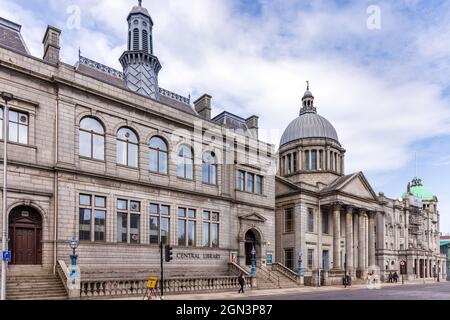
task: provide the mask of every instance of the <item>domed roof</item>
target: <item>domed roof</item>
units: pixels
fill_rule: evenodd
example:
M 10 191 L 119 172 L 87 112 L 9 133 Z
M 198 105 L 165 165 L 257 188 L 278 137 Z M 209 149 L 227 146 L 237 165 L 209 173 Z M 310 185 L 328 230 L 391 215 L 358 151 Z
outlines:
M 429 189 L 424 186 L 423 185 L 421 179 L 417 178 L 412 179 L 414 180 L 409 184 L 408 185 L 408 191 L 403 194 L 402 199 L 407 199 L 408 197 L 408 193 L 410 193 L 414 196 L 423 200 L 424 201 L 432 201 L 434 198 L 434 194 Z
M 143 1 L 139 0 L 139 4 L 138 5 L 133 7 L 128 16 L 128 20 L 130 17 L 130 16 L 138 14 L 142 14 L 150 18 L 150 20 L 152 20 L 150 15 L 147 9 L 143 7 L 142 6 L 142 2 Z
M 326 138 L 334 140 L 339 143 L 338 135 L 334 127 L 328 120 L 321 116 L 316 113 L 311 112 L 302 114 L 297 118 L 289 124 L 282 137 L 280 142 L 280 146 L 282 146 L 296 140 L 308 138 Z
M 317 114 L 317 110 L 314 104 L 314 97 L 312 93 L 309 89 L 309 81 L 307 89 L 302 99 L 302 106 L 299 117 L 292 121 L 285 131 L 280 142 L 280 146 L 282 146 L 296 140 L 308 138 L 326 138 L 334 140 L 339 143 L 337 132 L 331 123 L 323 117 Z

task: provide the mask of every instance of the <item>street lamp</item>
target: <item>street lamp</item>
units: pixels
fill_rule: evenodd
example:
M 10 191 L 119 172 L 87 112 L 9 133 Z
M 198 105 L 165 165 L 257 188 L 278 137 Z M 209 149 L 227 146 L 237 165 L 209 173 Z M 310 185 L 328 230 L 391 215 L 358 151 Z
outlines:
M 75 282 L 77 278 L 77 260 L 78 256 L 76 253 L 76 249 L 78 248 L 79 244 L 75 237 L 71 240 L 70 245 L 71 249 L 73 250 L 73 254 L 70 256 L 71 260 L 71 271 L 70 275 L 73 281 Z
M 302 253 L 303 252 L 299 251 L 298 256 L 298 264 L 297 273 L 300 275 L 302 275 Z
M 253 247 L 251 252 L 252 256 L 251 263 L 252 263 L 251 272 L 251 276 L 256 276 L 256 250 L 254 246 Z
M 1 97 L 5 102 L 3 122 L 3 138 L 4 142 L 3 161 L 3 199 L 2 222 L 2 251 L 3 255 L 1 273 L 1 287 L 0 300 L 6 300 L 6 276 L 8 260 L 4 256 L 9 256 L 8 249 L 8 245 L 7 212 L 6 214 L 7 206 L 7 155 L 8 135 L 9 113 L 8 102 L 13 100 L 14 96 L 10 93 L 2 92 Z

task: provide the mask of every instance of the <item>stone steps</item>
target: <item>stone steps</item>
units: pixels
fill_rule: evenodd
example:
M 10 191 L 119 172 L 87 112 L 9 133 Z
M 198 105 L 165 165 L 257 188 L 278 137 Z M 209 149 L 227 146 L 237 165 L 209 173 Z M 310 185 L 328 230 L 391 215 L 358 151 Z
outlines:
M 6 293 L 9 300 L 63 300 L 67 299 L 67 293 L 63 284 L 58 275 L 53 275 L 50 271 L 38 266 L 12 266 L 8 269 Z

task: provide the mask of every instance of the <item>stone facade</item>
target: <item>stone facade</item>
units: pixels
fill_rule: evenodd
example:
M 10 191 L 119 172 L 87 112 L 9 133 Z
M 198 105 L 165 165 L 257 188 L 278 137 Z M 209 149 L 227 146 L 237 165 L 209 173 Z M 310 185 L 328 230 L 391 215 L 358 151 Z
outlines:
M 327 120 L 317 115 L 317 109 L 314 105 L 314 97 L 308 89 L 303 98 L 300 116 L 289 125 L 283 136 L 279 152 L 279 164 L 276 189 L 276 259 L 294 270 L 300 269 L 305 275 L 305 283 L 319 284 L 319 274 L 323 284 L 341 283 L 345 271 L 353 277 L 365 278 L 368 273 L 374 272 L 379 274 L 382 279 L 388 279 L 389 274 L 405 272 L 408 279 L 425 278 L 436 278 L 439 270 L 441 278 L 445 279 L 445 258 L 439 253 L 439 213 L 437 209 L 437 197 L 427 194 L 427 199 L 418 198 L 410 184 L 402 200 L 389 199 L 382 194 L 376 195 L 362 172 L 345 175 L 345 151 L 340 144 L 335 130 Z M 415 179 L 416 187 L 419 191 L 423 189 L 420 180 Z M 322 124 L 318 129 L 317 123 Z M 404 271 L 400 265 L 404 264 Z
M 160 253 L 158 244 L 150 244 L 150 204 L 167 205 L 170 209 L 169 215 L 170 221 L 169 243 L 174 249 L 174 260 L 166 265 L 167 275 L 174 277 L 229 274 L 230 254 L 236 255 L 238 263 L 245 265 L 247 256 L 246 235 L 250 230 L 256 235 L 257 265 L 265 264 L 266 252 L 274 252 L 275 238 L 275 184 L 273 146 L 253 138 L 245 132 L 239 133 L 213 121 L 200 117 L 184 98 L 161 89 L 165 96 L 159 100 L 129 90 L 120 72 L 95 63 L 95 68 L 81 62 L 74 67 L 59 60 L 59 46 L 46 55 L 47 59 L 40 59 L 18 51 L 0 42 L 0 91 L 14 94 L 14 99 L 9 104 L 9 108 L 28 117 L 26 129 L 27 142 L 8 142 L 8 215 L 17 214 L 19 219 L 27 217 L 36 211 L 41 217 L 42 235 L 36 243 L 42 243 L 40 258 L 31 262 L 50 270 L 61 260 L 70 265 L 70 240 L 80 236 L 80 195 L 99 197 L 106 200 L 101 210 L 106 212 L 103 241 L 81 241 L 77 251 L 83 280 L 106 278 L 140 278 L 159 272 Z M 135 244 L 119 242 L 118 199 L 138 202 L 140 206 L 139 235 Z M 98 160 L 81 156 L 80 123 L 87 118 L 96 119 L 104 129 L 103 160 Z M 138 165 L 134 167 L 117 164 L 118 132 L 122 128 L 130 128 L 138 137 Z M 167 175 L 149 171 L 149 140 L 156 136 L 165 140 L 168 147 Z M 179 208 L 196 209 L 194 244 L 187 246 L 178 244 Z M 180 178 L 177 169 L 179 146 L 183 144 L 191 146 L 194 156 L 193 179 Z M 219 214 L 218 246 L 204 246 L 204 211 Z M 236 190 L 238 169 L 262 177 L 261 192 L 248 192 Z M 203 183 L 202 160 L 205 151 L 213 151 L 217 162 L 216 183 Z M 47 47 L 59 45 L 57 28 L 49 27 L 45 42 Z M 10 230 L 10 247 L 15 240 L 15 231 Z M 3 139 L 0 143 L 0 156 L 3 160 Z M 92 203 L 92 219 L 97 214 Z M 95 234 L 98 226 L 93 222 L 92 227 Z

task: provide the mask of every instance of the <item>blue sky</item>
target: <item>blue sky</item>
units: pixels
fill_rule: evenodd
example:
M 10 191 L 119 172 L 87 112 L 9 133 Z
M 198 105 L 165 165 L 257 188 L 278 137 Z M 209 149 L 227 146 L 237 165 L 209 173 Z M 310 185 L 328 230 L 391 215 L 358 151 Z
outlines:
M 363 171 L 375 190 L 393 198 L 400 197 L 415 174 L 415 153 L 418 160 L 418 174 L 440 200 L 441 229 L 445 234 L 450 232 L 450 76 L 450 2 L 434 0 L 361 1 L 231 0 L 144 0 L 143 5 L 148 8 L 154 21 L 155 50 L 163 65 L 160 75 L 160 85 L 184 95 L 191 93 L 194 98 L 204 93 L 212 94 L 214 115 L 225 109 L 245 117 L 255 114 L 260 116 L 261 137 L 277 145 L 285 127 L 298 115 L 306 80 L 310 80 L 319 113 L 333 123 L 337 130 L 342 144 L 347 149 L 346 172 Z M 126 46 L 126 15 L 137 1 L 77 0 L 0 0 L 0 15 L 23 25 L 23 35 L 33 55 L 42 56 L 42 38 L 48 23 L 62 29 L 62 58 L 65 63 L 75 64 L 80 47 L 83 55 L 120 70 L 118 59 Z M 368 28 L 367 21 L 372 15 L 366 11 L 372 5 L 378 6 L 381 18 L 379 30 Z M 79 26 L 73 16 L 78 9 L 80 13 Z

